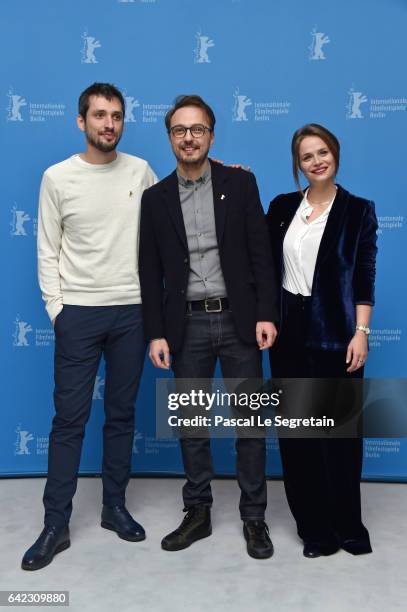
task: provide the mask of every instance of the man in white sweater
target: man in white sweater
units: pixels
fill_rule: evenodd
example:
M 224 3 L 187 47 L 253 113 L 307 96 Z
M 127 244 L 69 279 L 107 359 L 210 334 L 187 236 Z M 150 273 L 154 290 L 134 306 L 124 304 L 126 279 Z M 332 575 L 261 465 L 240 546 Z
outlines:
M 125 506 L 125 490 L 129 479 L 134 428 L 134 406 L 145 354 L 138 265 L 139 222 L 141 197 L 144 190 L 157 182 L 157 178 L 145 160 L 115 151 L 123 131 L 125 107 L 122 93 L 111 84 L 95 83 L 86 89 L 79 98 L 78 128 L 86 134 L 87 150 L 47 169 L 41 183 L 38 223 L 38 269 L 40 286 L 47 311 L 55 329 L 55 415 L 49 440 L 48 476 L 43 499 L 45 508 L 45 527 L 35 543 L 24 555 L 21 568 L 28 570 L 40 569 L 52 561 L 55 554 L 70 546 L 69 523 L 76 486 L 85 426 L 90 414 L 95 379 L 102 354 L 106 364 L 105 401 L 105 421 L 103 433 L 103 493 L 102 526 L 116 532 L 121 538 L 137 542 L 145 538 L 145 531 L 131 516 Z

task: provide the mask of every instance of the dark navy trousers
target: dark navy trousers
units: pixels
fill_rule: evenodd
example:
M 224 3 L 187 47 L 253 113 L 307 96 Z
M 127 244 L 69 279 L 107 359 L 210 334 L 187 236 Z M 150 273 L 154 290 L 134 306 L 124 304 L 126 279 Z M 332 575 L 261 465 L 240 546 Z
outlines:
M 55 321 L 55 354 L 54 365 L 55 387 L 54 396 L 55 414 L 49 439 L 48 476 L 43 498 L 45 509 L 45 524 L 61 526 L 69 522 L 72 510 L 72 500 L 75 493 L 85 427 L 90 415 L 95 380 L 102 354 L 106 365 L 104 404 L 105 418 L 103 433 L 103 462 L 102 466 L 103 504 L 111 506 L 125 504 L 125 491 L 130 475 L 134 428 L 135 402 L 143 365 L 146 346 L 143 333 L 141 304 L 113 306 L 87 306 L 65 305 Z

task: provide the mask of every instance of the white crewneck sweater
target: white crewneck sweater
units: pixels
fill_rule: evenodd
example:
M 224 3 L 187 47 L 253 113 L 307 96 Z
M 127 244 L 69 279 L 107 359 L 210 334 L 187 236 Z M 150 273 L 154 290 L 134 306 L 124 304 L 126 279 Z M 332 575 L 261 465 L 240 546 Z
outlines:
M 43 176 L 40 192 L 38 222 L 38 273 L 40 286 L 49 317 L 53 321 L 65 304 L 89 306 L 103 306 L 141 303 L 141 296 L 138 269 L 139 226 L 141 197 L 144 190 L 156 183 L 158 179 L 146 161 L 131 155 L 117 152 L 117 158 L 109 164 L 93 164 L 83 161 L 79 155 L 75 155 L 47 169 Z

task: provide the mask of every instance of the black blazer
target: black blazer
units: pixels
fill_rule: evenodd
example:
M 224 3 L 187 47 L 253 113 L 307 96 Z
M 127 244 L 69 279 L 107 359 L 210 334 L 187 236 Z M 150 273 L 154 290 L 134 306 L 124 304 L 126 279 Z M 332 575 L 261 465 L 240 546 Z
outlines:
M 307 346 L 312 348 L 341 350 L 346 348 L 355 332 L 355 304 L 374 304 L 374 291 L 377 230 L 378 226 L 373 202 L 353 195 L 338 185 L 337 193 L 324 230 L 317 257 L 311 296 L 311 318 L 307 336 Z M 286 232 L 302 200 L 301 192 L 278 195 L 270 204 L 267 217 L 272 249 L 277 268 L 277 274 L 280 290 L 280 306 L 283 269 L 283 243 Z M 285 323 L 281 318 L 281 327 Z
M 275 270 L 273 264 L 264 212 L 260 202 L 256 180 L 252 173 L 211 162 L 216 231 L 222 271 L 224 276 L 228 298 L 239 337 L 245 342 L 251 344 L 256 342 L 255 329 L 257 321 L 276 321 L 278 316 L 277 290 L 274 278 Z M 141 205 L 139 266 L 145 335 L 148 340 L 165 337 L 172 352 L 176 352 L 182 345 L 186 319 L 186 295 L 189 273 L 189 253 L 180 200 L 177 173 L 173 173 L 144 192 Z

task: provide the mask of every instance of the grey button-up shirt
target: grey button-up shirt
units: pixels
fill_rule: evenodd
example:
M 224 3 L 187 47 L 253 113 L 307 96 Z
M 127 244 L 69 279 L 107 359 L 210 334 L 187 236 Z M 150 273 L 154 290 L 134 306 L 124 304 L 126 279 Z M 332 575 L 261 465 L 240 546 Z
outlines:
M 200 300 L 211 297 L 228 297 L 221 267 L 216 232 L 210 163 L 207 168 L 201 177 L 195 181 L 183 178 L 177 171 L 180 199 L 190 258 L 190 270 L 186 297 L 188 301 Z

